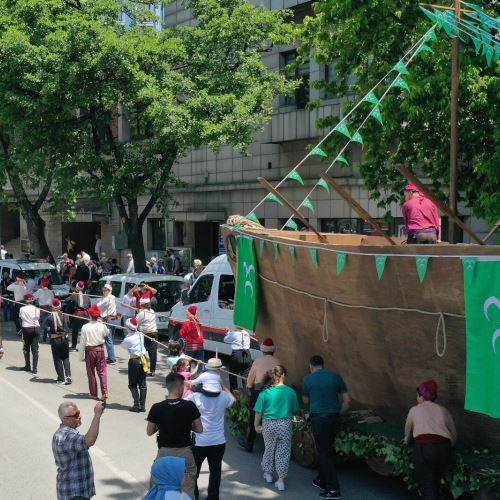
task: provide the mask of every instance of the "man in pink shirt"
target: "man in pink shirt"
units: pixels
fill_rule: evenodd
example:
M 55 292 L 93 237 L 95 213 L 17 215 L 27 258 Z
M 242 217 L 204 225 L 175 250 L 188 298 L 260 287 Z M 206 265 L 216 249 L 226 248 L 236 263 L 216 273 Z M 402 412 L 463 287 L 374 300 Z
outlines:
M 404 189 L 405 202 L 402 206 L 402 210 L 407 236 L 407 244 L 435 244 L 439 237 L 439 217 L 436 205 L 422 194 L 414 184 L 407 184 Z

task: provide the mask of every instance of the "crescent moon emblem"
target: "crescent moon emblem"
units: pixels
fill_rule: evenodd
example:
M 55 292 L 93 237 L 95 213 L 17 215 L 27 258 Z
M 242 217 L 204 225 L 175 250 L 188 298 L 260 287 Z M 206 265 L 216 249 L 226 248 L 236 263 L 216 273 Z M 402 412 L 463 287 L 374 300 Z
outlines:
M 250 281 L 246 281 L 245 284 L 245 292 L 246 294 L 246 290 L 249 286 L 251 294 L 252 298 L 253 297 L 254 291 L 252 283 Z
M 497 329 L 494 333 L 492 337 L 492 344 L 494 353 L 496 354 L 496 342 L 497 340 L 500 336 L 500 329 Z
M 494 296 L 490 296 L 484 303 L 483 306 L 483 311 L 485 316 L 490 322 L 490 318 L 488 316 L 488 312 L 490 305 L 495 305 L 500 311 L 500 300 Z

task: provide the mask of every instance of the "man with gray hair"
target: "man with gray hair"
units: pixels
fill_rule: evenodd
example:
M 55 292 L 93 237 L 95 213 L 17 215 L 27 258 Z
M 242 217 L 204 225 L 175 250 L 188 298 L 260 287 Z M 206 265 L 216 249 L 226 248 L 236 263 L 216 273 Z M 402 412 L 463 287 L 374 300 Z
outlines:
M 90 427 L 84 436 L 75 429 L 81 425 L 81 414 L 75 402 L 62 402 L 57 410 L 62 424 L 54 434 L 52 442 L 52 448 L 57 468 L 56 488 L 57 492 L 57 500 L 82 500 L 92 498 L 95 494 L 94 476 L 91 458 L 88 449 L 95 444 L 99 433 L 100 420 L 106 405 L 102 402 L 98 402 L 94 408 L 94 415 Z

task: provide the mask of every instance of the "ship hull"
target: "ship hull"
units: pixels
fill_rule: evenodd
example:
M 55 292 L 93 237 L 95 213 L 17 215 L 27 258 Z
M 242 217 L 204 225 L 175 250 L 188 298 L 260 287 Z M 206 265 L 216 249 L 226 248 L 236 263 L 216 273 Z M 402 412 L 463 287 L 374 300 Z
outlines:
M 500 420 L 464 410 L 466 358 L 465 312 L 462 262 L 458 255 L 480 255 L 500 258 L 500 248 L 468 245 L 388 245 L 380 238 L 351 235 L 325 235 L 329 241 L 321 244 L 312 233 L 296 233 L 268 230 L 248 230 L 244 233 L 253 237 L 260 278 L 260 309 L 256 332 L 259 339 L 271 336 L 277 345 L 277 355 L 289 372 L 288 382 L 300 387 L 303 376 L 308 373 L 308 358 L 314 354 L 322 354 L 328 367 L 340 372 L 345 379 L 351 396 L 362 408 L 372 408 L 389 422 L 403 425 L 408 409 L 415 404 L 416 388 L 421 381 L 434 377 L 439 387 L 439 402 L 450 410 L 455 420 L 461 441 L 473 445 L 500 448 Z M 415 261 L 418 255 L 431 255 L 424 281 L 420 283 Z M 379 254 L 388 256 L 382 278 L 378 278 L 374 257 Z M 241 233 L 222 228 L 227 247 L 235 249 L 234 237 Z M 348 252 L 345 267 L 337 274 L 337 251 Z M 317 248 L 317 267 L 311 256 L 311 247 Z M 235 272 L 234 252 L 228 251 L 229 259 Z M 288 249 L 291 243 L 295 248 L 295 259 Z M 279 254 L 276 258 L 274 243 L 279 244 Z

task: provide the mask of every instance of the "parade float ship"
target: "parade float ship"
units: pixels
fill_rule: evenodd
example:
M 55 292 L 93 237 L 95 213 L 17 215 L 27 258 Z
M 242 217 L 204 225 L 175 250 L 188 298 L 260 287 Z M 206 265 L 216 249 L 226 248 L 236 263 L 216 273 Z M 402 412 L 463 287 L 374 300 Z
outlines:
M 472 42 L 477 35 L 469 22 L 467 34 L 449 11 L 426 12 L 436 23 L 403 57 L 385 78 L 390 80 L 386 91 L 382 91 L 379 82 L 305 157 L 283 180 L 274 186 L 259 178 L 268 192 L 263 201 L 278 203 L 291 211 L 290 219 L 280 231 L 260 226 L 257 214 L 258 205 L 245 217 L 231 217 L 222 229 L 228 257 L 237 279 L 235 324 L 254 330 L 259 340 L 271 335 L 277 345 L 277 355 L 289 372 L 288 382 L 300 387 L 303 376 L 308 373 L 308 358 L 314 354 L 322 354 L 328 367 L 339 371 L 346 380 L 350 394 L 359 407 L 372 409 L 389 422 L 402 425 L 409 408 L 416 403 L 416 387 L 422 381 L 433 377 L 439 385 L 438 401 L 451 410 L 462 442 L 500 449 L 500 246 L 488 246 L 450 210 L 440 202 L 403 166 L 398 167 L 403 176 L 413 183 L 474 240 L 475 244 L 405 245 L 401 239 L 389 237 L 328 173 L 334 164 L 348 163 L 343 151 L 353 142 L 363 142 L 360 131 L 368 118 L 374 118 L 382 124 L 380 101 L 392 90 L 405 91 L 408 86 L 403 79 L 413 58 L 424 52 L 433 52 L 427 44 L 435 38 L 435 29 L 442 28 L 451 35 L 457 30 Z M 313 188 L 333 189 L 366 221 L 372 224 L 378 236 L 320 233 L 310 226 L 300 209 L 312 209 L 311 190 L 297 208 L 287 201 L 279 188 L 287 179 L 303 183 L 298 167 L 311 155 L 330 157 L 322 148 L 333 132 L 343 134 L 348 140 Z M 349 132 L 349 118 L 363 103 L 373 107 L 354 133 Z M 481 26 L 498 30 L 500 23 L 471 4 L 470 18 L 484 21 Z M 498 59 L 498 43 L 490 39 L 491 46 L 482 48 L 487 60 Z M 309 229 L 297 232 L 297 219 Z

